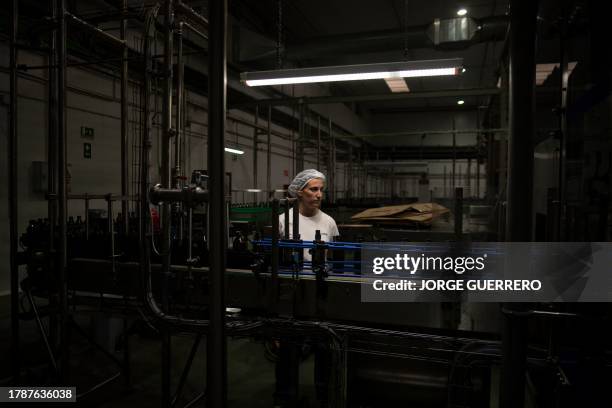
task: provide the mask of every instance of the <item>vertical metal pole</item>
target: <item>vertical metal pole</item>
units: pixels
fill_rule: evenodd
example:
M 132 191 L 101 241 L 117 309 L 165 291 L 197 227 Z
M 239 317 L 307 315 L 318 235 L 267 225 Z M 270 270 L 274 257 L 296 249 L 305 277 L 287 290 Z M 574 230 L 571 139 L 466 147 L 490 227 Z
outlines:
M 457 133 L 453 132 L 452 136 L 452 153 L 453 155 L 452 160 L 451 181 L 451 191 L 455 191 L 454 190 L 456 186 L 456 134 Z M 452 129 L 454 132 L 455 128 L 455 119 L 453 116 L 452 123 Z
M 558 194 L 559 211 L 557 213 L 558 218 L 557 222 L 558 227 L 557 229 L 558 233 L 557 240 L 562 240 L 567 237 L 566 212 L 567 207 L 566 202 L 567 146 L 568 135 L 567 128 L 567 93 L 569 76 L 568 63 L 568 54 L 566 49 L 567 43 L 567 27 L 566 18 L 565 14 L 560 21 L 560 70 L 561 74 L 560 81 L 560 101 L 559 118 L 560 140 Z
M 272 201 L 272 237 L 271 260 L 271 278 L 270 280 L 271 288 L 268 300 L 268 309 L 273 312 L 276 308 L 276 289 L 278 286 L 278 277 L 279 255 L 279 248 L 278 244 L 279 238 L 279 200 L 275 198 Z
M 284 239 L 288 240 L 290 238 L 289 221 L 290 220 L 289 215 L 289 207 L 290 209 L 289 203 L 286 199 L 284 202 L 284 232 Z
M 211 223 L 209 288 L 210 298 L 209 310 L 210 318 L 210 328 L 207 341 L 207 406 L 211 408 L 221 408 L 227 405 L 227 365 L 225 329 L 225 290 L 224 283 L 226 264 L 225 258 L 226 242 L 225 226 L 226 222 L 224 181 L 225 176 L 224 153 L 223 155 L 226 112 L 226 42 L 227 0 L 210 0 L 209 5 L 209 82 L 208 167 L 210 178 L 210 216 Z
M 298 126 L 299 126 L 297 143 L 297 147 L 295 152 L 296 170 L 296 174 L 303 170 L 304 170 L 304 158 L 303 149 L 305 138 L 305 127 L 306 129 L 305 120 L 305 112 L 306 108 L 304 104 L 300 102 L 299 107 L 299 121 Z
M 58 105 L 57 124 L 58 136 L 57 140 L 58 158 L 58 218 L 59 236 L 58 259 L 59 306 L 60 312 L 60 351 L 60 381 L 64 383 L 68 380 L 69 366 L 68 341 L 68 321 L 67 276 L 66 272 L 67 258 L 67 195 L 66 172 L 67 167 L 66 118 L 65 110 L 66 98 L 66 51 L 67 44 L 65 13 L 66 9 L 65 0 L 58 0 L 58 10 L 57 14 L 58 24 L 57 36 L 58 58 Z
M 298 171 L 297 172 L 296 150 L 296 142 L 294 130 L 293 126 L 291 126 L 291 130 L 292 152 L 292 168 L 293 173 L 291 174 L 291 178 L 295 177 Z M 296 109 L 294 104 L 292 107 L 292 119 L 294 119 L 296 115 Z M 298 125 L 298 138 L 299 136 L 299 123 Z M 292 87 L 292 90 L 294 90 L 294 87 Z M 292 94 L 293 96 L 293 91 Z
M 532 194 L 533 172 L 533 147 L 535 96 L 535 49 L 538 2 L 526 2 L 518 0 L 511 0 L 510 4 L 509 65 L 509 123 L 508 196 L 506 220 L 506 240 L 511 241 L 532 241 Z M 503 315 L 502 341 L 502 380 L 500 396 L 500 408 L 520 408 L 524 406 L 524 395 L 526 372 L 527 340 L 527 326 L 526 317 L 510 313 L 522 309 L 521 305 L 507 304 L 506 307 L 510 312 Z
M 317 157 L 316 161 L 317 165 L 316 169 L 320 171 L 320 151 L 321 131 L 321 118 L 319 114 L 317 117 L 317 143 L 316 147 L 317 151 Z
M 122 214 L 123 221 L 122 232 L 126 238 L 129 230 L 129 217 L 128 184 L 129 180 L 128 171 L 128 153 L 129 149 L 128 138 L 128 57 L 127 30 L 127 0 L 122 0 L 122 18 L 120 28 L 121 39 L 125 41 L 122 51 L 121 76 L 121 86 L 120 90 L 121 96 L 121 176 Z
M 165 79 L 163 89 L 162 122 L 161 167 L 161 183 L 164 188 L 171 188 L 171 170 L 170 161 L 172 110 L 172 97 L 173 39 L 174 9 L 173 0 L 165 0 L 164 70 Z M 170 280 L 171 216 L 171 208 L 170 203 L 164 202 L 162 206 L 162 272 L 161 298 L 163 311 L 168 312 L 169 308 L 169 299 L 168 288 Z M 171 337 L 168 329 L 163 329 L 162 334 L 161 366 L 162 376 L 161 391 L 162 395 L 161 402 L 162 408 L 170 407 L 171 403 L 170 383 L 171 379 Z
M 468 158 L 467 164 L 466 175 L 466 184 L 468 191 L 469 196 L 473 196 L 473 193 L 471 187 L 471 166 L 472 162 L 471 158 Z
M 124 245 L 127 243 L 129 231 L 129 175 L 128 171 L 129 167 L 128 156 L 129 147 L 128 136 L 128 58 L 127 25 L 128 21 L 127 14 L 128 9 L 127 4 L 127 0 L 122 0 L 122 17 L 120 31 L 121 39 L 125 42 L 122 51 L 121 78 L 121 191 L 122 197 L 121 206 L 123 224 L 121 225 Z M 123 350 L 123 366 L 122 368 L 125 386 L 130 387 L 130 355 L 127 312 L 125 309 L 123 320 L 123 331 L 124 335 Z M 112 254 L 113 269 L 115 266 L 115 254 L 114 245 L 112 245 Z M 127 309 L 127 289 L 124 295 L 124 303 Z M 115 240 L 111 234 L 111 239 Z M 112 202 L 110 206 L 112 210 Z
M 533 168 L 533 143 L 535 103 L 534 98 L 535 76 L 535 42 L 536 30 L 537 2 L 529 2 L 511 1 L 510 35 L 509 116 L 508 202 L 507 215 L 507 241 L 531 241 L 531 228 Z
M 184 106 L 183 102 L 184 98 L 184 68 L 183 45 L 183 29 L 184 24 L 181 20 L 178 25 L 176 34 L 177 38 L 177 75 L 175 129 L 175 143 L 174 184 L 177 189 L 182 188 L 181 176 L 182 174 L 182 162 L 184 142 L 184 131 L 183 124 Z M 178 224 L 178 236 L 182 245 L 184 234 L 184 227 L 183 204 L 180 203 L 176 205 L 179 217 Z
M 87 194 L 85 194 L 84 204 L 85 206 L 85 228 L 86 240 L 89 240 L 89 214 L 89 198 L 87 198 Z
M 174 182 L 176 188 L 181 188 L 180 178 L 181 174 L 181 151 L 182 141 L 184 136 L 182 127 L 183 119 L 183 109 L 184 77 L 183 39 L 183 22 L 181 21 L 178 25 L 176 33 L 177 41 L 177 73 L 176 104 L 175 127 L 175 145 L 174 172 Z
M 253 189 L 257 189 L 258 185 L 258 137 L 259 131 L 258 127 L 259 117 L 259 107 L 258 104 L 255 108 L 254 117 L 254 121 L 255 125 L 253 129 L 253 143 L 252 147 L 253 151 Z M 257 194 L 255 191 L 253 194 L 255 203 L 257 200 Z
M 443 185 L 444 197 L 447 198 L 447 167 L 448 166 L 444 165 L 443 176 Z
M 19 269 L 17 261 L 18 241 L 18 193 L 17 184 L 18 160 L 17 121 L 18 117 L 17 106 L 17 45 L 18 23 L 18 0 L 11 0 L 10 32 L 10 102 L 8 147 L 7 151 L 9 167 L 9 182 L 8 197 L 10 228 L 10 270 L 11 310 L 11 370 L 14 383 L 19 385 L 20 371 L 20 337 L 19 312 Z
M 456 239 L 459 240 L 461 239 L 463 231 L 463 188 L 458 187 L 454 189 L 455 193 L 455 203 L 454 210 L 455 218 L 454 223 Z
M 107 211 L 108 231 L 110 238 L 110 253 L 112 278 L 116 281 L 116 267 L 115 250 L 114 223 L 113 202 L 110 193 L 107 197 Z
M 272 196 L 271 189 L 271 136 L 272 114 L 272 106 L 270 103 L 268 106 L 267 129 L 266 164 L 266 189 L 268 196 Z
M 335 199 L 334 192 L 334 187 L 335 183 L 334 179 L 335 165 L 335 148 L 334 143 L 335 141 L 332 132 L 332 123 L 331 118 L 328 118 L 328 138 L 329 142 L 328 147 L 328 184 L 327 188 L 328 190 L 328 198 L 331 203 L 333 203 Z
M 56 249 L 56 243 L 55 241 L 57 218 L 57 134 L 58 95 L 57 80 L 57 44 L 56 39 L 57 31 L 55 26 L 49 30 L 48 44 L 49 42 L 48 59 L 48 132 L 47 154 L 48 176 L 48 186 L 47 190 L 48 196 L 47 206 L 49 223 L 48 248 L 49 254 L 48 261 L 48 267 L 50 271 L 55 269 Z M 49 323 L 49 337 L 52 350 L 57 346 L 57 319 L 55 315 L 51 315 Z M 57 14 L 57 0 L 53 0 L 49 2 L 50 8 L 50 17 L 55 21 Z M 57 295 L 50 290 L 49 303 L 51 309 L 57 309 Z M 57 365 L 53 368 L 57 371 Z
M 480 198 L 480 164 L 478 158 L 476 161 L 476 198 Z
M 296 240 L 300 239 L 299 228 L 299 202 L 297 199 L 294 203 L 293 207 L 293 211 L 292 213 L 293 217 L 292 224 L 293 222 L 292 229 L 292 239 Z M 286 224 L 285 228 L 288 230 L 288 226 Z
M 346 177 L 347 185 L 347 198 L 352 199 L 353 194 L 352 193 L 353 187 L 352 170 L 353 154 L 353 150 L 352 146 L 349 146 L 349 155 L 347 163 L 346 163 L 348 167 L 347 168 L 348 172 Z

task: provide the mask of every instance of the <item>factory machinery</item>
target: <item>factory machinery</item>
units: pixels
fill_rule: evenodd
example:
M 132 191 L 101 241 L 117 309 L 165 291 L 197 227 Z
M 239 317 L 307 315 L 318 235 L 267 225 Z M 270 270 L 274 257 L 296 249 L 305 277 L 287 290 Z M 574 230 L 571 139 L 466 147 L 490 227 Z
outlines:
M 271 229 L 249 233 L 243 225 L 232 232 L 233 240 L 227 251 L 225 319 L 227 335 L 313 345 L 330 351 L 332 363 L 326 376 L 331 406 L 386 406 L 410 402 L 422 406 L 456 406 L 489 407 L 497 395 L 503 347 L 496 333 L 458 330 L 459 305 L 443 303 L 361 303 L 361 243 L 354 242 L 289 239 L 299 236 L 299 217 L 294 218 L 291 232 L 279 237 L 279 218 L 284 217 L 287 226 L 290 205 L 297 215 L 297 200 L 289 198 L 271 201 Z M 68 280 L 69 300 L 78 313 L 79 307 L 90 306 L 112 312 L 130 321 L 143 319 L 157 329 L 171 333 L 194 333 L 194 347 L 180 375 L 181 381 L 171 397 L 173 401 L 179 397 L 202 335 L 207 335 L 210 300 L 210 266 L 204 228 L 197 232 L 189 221 L 182 237 L 175 233 L 171 235 L 172 263 L 164 276 L 162 255 L 156 253 L 155 242 L 161 240 L 161 228 L 150 225 L 151 235 L 144 238 L 144 250 L 152 253 L 142 269 L 140 249 L 129 244 L 136 241 L 137 228 L 132 227 L 127 238 L 113 231 L 122 231 L 123 216 L 113 217 L 69 222 L 69 245 Z M 543 404 L 553 392 L 565 392 L 569 399 L 582 392 L 571 380 L 572 376 L 585 375 L 597 382 L 610 377 L 603 339 L 600 348 L 591 350 L 587 358 L 602 358 L 587 368 L 583 366 L 581 346 L 585 339 L 563 332 L 563 327 L 578 327 L 588 331 L 587 322 L 594 320 L 608 321 L 605 312 L 567 310 L 541 306 L 522 310 L 520 318 L 535 325 L 530 334 L 526 362 L 533 384 L 533 397 Z M 33 296 L 48 297 L 53 287 L 46 253 L 48 230 L 46 219 L 32 222 L 21 238 L 29 275 L 21 284 L 29 305 L 29 313 L 21 317 L 36 318 L 49 351 L 50 361 L 56 364 Z M 195 207 L 207 207 L 208 192 L 196 186 L 180 189 L 163 189 L 154 185 L 147 194 L 155 204 L 161 199 L 188 202 Z M 516 311 L 503 309 L 491 304 L 497 315 L 517 318 Z M 120 364 L 124 375 L 130 360 L 129 353 Z M 312 261 L 304 261 L 304 250 L 311 251 Z M 121 255 L 108 257 L 113 249 L 122 249 Z M 158 306 L 155 299 L 166 299 L 165 306 Z M 133 226 L 138 221 L 130 216 L 127 223 Z M 148 209 L 144 219 L 155 220 Z M 82 330 L 72 321 L 73 330 Z
M 167 1 L 146 11 L 141 77 L 142 129 L 140 136 L 138 190 L 129 196 L 127 173 L 127 48 L 124 40 L 128 8 L 123 0 L 122 40 L 101 32 L 66 11 L 65 0 L 57 0 L 51 12 L 58 23 L 51 30 L 50 65 L 50 122 L 55 149 L 49 149 L 49 213 L 46 219 L 33 220 L 18 240 L 15 221 L 11 223 L 13 373 L 17 384 L 20 380 L 19 320 L 35 319 L 52 368 L 44 383 L 70 384 L 70 331 L 84 332 L 73 317 L 84 307 L 94 307 L 123 317 L 124 344 L 122 360 L 100 347 L 119 367 L 119 373 L 80 393 L 77 400 L 85 402 L 88 394 L 121 377 L 131 386 L 129 324 L 138 319 L 158 331 L 161 338 L 162 407 L 174 406 L 181 394 L 203 335 L 207 341 L 207 384 L 189 406 L 206 397 L 210 408 L 227 405 L 227 336 L 278 339 L 281 343 L 312 344 L 329 351 L 331 362 L 326 376 L 330 407 L 387 407 L 391 406 L 454 407 L 523 407 L 525 383 L 528 403 L 541 407 L 572 407 L 587 398 L 593 401 L 610 401 L 605 395 L 610 378 L 608 340 L 598 329 L 610 323 L 605 307 L 569 305 L 481 305 L 489 329 L 473 330 L 460 325 L 462 305 L 457 303 L 362 303 L 361 246 L 359 242 L 290 239 L 288 229 L 279 237 L 279 216 L 287 217 L 296 200 L 288 198 L 270 200 L 270 230 L 228 223 L 228 189 L 223 159 L 225 124 L 225 1 L 211 1 L 208 20 L 179 1 Z M 64 113 L 67 22 L 92 32 L 118 47 L 122 54 L 122 195 L 67 194 Z M 182 95 L 183 91 L 181 29 L 189 29 L 209 39 L 209 109 L 208 166 L 206 182 L 197 174 L 186 184 L 184 170 Z M 161 183 L 151 181 L 151 91 L 158 76 L 163 79 Z M 172 335 L 192 334 L 194 345 L 183 367 L 171 369 Z M 163 15 L 165 40 L 163 64 L 157 64 L 151 54 L 151 33 L 161 9 Z M 16 141 L 16 60 L 11 58 L 12 90 L 11 140 Z M 172 126 L 174 34 L 178 37 L 176 126 Z M 67 214 L 68 199 L 83 202 L 85 216 L 74 219 Z M 19 282 L 28 306 L 19 306 L 17 266 L 27 265 L 27 277 Z M 106 215 L 89 211 L 90 200 L 106 200 Z M 294 208 L 293 237 L 299 237 L 298 210 Z M 517 12 L 515 24 L 532 17 L 528 11 Z M 15 58 L 16 32 L 12 30 L 11 55 Z M 37 298 L 48 298 L 48 306 L 38 307 Z M 13 0 L 13 25 L 17 19 L 17 0 Z M 17 213 L 16 193 L 11 212 L 12 221 Z M 121 213 L 113 214 L 114 202 L 121 202 Z M 304 250 L 311 251 L 312 261 L 304 261 Z M 179 377 L 178 385 L 171 388 L 171 379 Z M 452 240 L 470 239 L 458 233 Z M 42 323 L 48 317 L 49 332 Z M 19 241 L 25 251 L 16 251 Z M 17 177 L 13 166 L 10 180 Z

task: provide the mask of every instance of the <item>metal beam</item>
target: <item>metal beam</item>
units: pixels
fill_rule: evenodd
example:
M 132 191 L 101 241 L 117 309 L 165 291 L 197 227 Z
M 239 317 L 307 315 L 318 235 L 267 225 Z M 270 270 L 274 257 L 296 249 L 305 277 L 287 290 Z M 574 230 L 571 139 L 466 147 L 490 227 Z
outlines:
M 226 112 L 226 83 L 227 79 L 226 66 L 226 46 L 227 0 L 210 0 L 209 5 L 209 74 L 208 81 L 209 103 L 208 140 L 208 166 L 211 198 L 210 203 L 210 242 L 209 309 L 210 328 L 207 339 L 207 406 L 213 408 L 224 408 L 227 404 L 227 353 L 225 331 L 225 278 L 226 262 L 225 255 L 227 238 L 225 228 L 227 216 L 225 198 L 225 180 L 224 143 Z
M 469 134 L 490 133 L 505 133 L 509 130 L 505 128 L 495 128 L 487 129 L 479 128 L 477 129 L 470 129 L 456 130 L 452 129 L 448 130 L 433 130 L 397 132 L 385 133 L 358 134 L 350 135 L 339 135 L 338 138 L 361 138 L 384 137 L 420 136 L 427 135 Z
M 453 89 L 445 90 L 382 94 L 366 95 L 330 96 L 310 97 L 288 98 L 278 98 L 264 99 L 232 105 L 229 109 L 246 107 L 258 105 L 271 105 L 275 106 L 280 105 L 285 105 L 308 104 L 306 105 L 355 102 L 388 101 L 429 98 L 452 97 L 485 96 L 496 95 L 501 91 L 497 88 L 471 88 L 469 89 Z
M 65 113 L 66 101 L 66 65 L 67 55 L 66 12 L 66 0 L 59 0 L 57 16 L 58 20 L 57 40 L 58 54 L 58 100 L 57 127 L 58 135 L 57 139 L 58 159 L 58 217 L 59 235 L 58 258 L 58 274 L 60 318 L 60 382 L 66 383 L 68 377 L 69 368 L 68 325 L 69 317 L 68 313 L 67 274 L 66 268 L 67 264 L 67 193 L 66 176 L 67 166 L 66 117 Z
M 535 46 L 536 42 L 538 1 L 528 2 L 518 0 L 510 0 L 509 68 L 509 121 L 508 156 L 508 183 L 506 227 L 506 241 L 532 241 L 533 153 L 535 102 Z M 515 304 L 508 304 L 504 307 L 502 333 L 502 378 L 500 394 L 500 408 L 523 408 L 525 401 L 525 390 L 527 347 L 527 320 L 522 312 L 527 305 Z
M 18 240 L 18 215 L 17 162 L 18 158 L 17 123 L 17 50 L 18 18 L 18 0 L 12 0 L 10 18 L 10 102 L 8 147 L 7 151 L 9 167 L 9 187 L 8 192 L 10 243 L 10 269 L 11 309 L 11 370 L 14 383 L 19 385 L 20 369 L 20 355 L 19 308 L 19 268 L 17 260 Z
M 161 171 L 161 181 L 162 187 L 167 189 L 171 188 L 171 172 L 170 157 L 172 130 L 173 60 L 173 36 L 174 14 L 174 0 L 166 0 L 164 6 L 165 21 L 164 34 L 164 71 L 162 117 Z M 163 202 L 162 207 L 162 232 L 161 241 L 162 269 L 161 276 L 162 282 L 161 293 L 162 309 L 165 314 L 169 312 L 170 251 L 171 241 L 171 207 L 169 202 Z M 162 373 L 161 386 L 161 403 L 163 408 L 171 407 L 171 336 L 168 329 L 164 328 L 161 332 L 162 341 L 161 352 L 161 369 Z

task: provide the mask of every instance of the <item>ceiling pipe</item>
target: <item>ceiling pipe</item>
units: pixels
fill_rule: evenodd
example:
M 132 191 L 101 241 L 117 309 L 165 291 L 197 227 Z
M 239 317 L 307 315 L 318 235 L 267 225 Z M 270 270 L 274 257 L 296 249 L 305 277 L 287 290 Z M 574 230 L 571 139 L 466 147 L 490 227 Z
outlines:
M 354 53 L 381 52 L 386 51 L 421 48 L 454 49 L 462 49 L 478 43 L 501 40 L 505 37 L 508 25 L 508 16 L 502 15 L 478 19 L 468 17 L 435 21 L 429 24 L 413 26 L 402 29 L 385 30 L 316 37 L 297 44 L 288 44 L 285 49 L 285 58 L 289 60 L 310 59 Z M 436 31 L 436 26 L 460 23 L 460 19 L 468 23 L 463 25 L 470 29 L 465 36 L 455 39 L 440 37 L 440 31 Z M 274 41 L 270 40 L 270 50 L 254 55 L 249 55 L 241 48 L 240 53 L 240 61 L 244 62 L 275 58 L 277 50 L 273 47 Z

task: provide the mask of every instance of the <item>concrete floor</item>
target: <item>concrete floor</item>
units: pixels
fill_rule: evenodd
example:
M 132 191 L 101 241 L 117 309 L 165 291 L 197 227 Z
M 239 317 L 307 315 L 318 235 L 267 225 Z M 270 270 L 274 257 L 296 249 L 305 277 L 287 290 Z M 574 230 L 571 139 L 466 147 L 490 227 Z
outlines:
M 142 329 L 130 336 L 132 384 L 130 389 L 126 389 L 122 377 L 79 400 L 78 406 L 108 408 L 112 407 L 125 408 L 160 406 L 161 390 L 161 342 L 155 333 Z M 230 407 L 272 407 L 275 380 L 273 363 L 266 358 L 263 343 L 250 339 L 228 339 L 228 400 Z M 73 331 L 71 338 L 71 376 L 70 385 L 77 387 L 78 394 L 118 372 L 117 366 L 106 356 Z M 23 370 L 24 384 L 39 385 L 48 370 L 47 357 L 37 329 L 33 321 L 21 321 L 21 330 L 23 367 L 31 367 Z M 206 370 L 205 365 L 206 343 L 201 341 L 188 378 L 177 407 L 183 406 L 204 390 L 206 383 L 205 376 Z M 187 335 L 172 336 L 172 392 L 176 391 L 176 386 L 195 337 Z M 109 333 L 115 333 L 120 321 L 111 321 L 98 315 L 79 315 L 76 320 L 91 333 L 96 333 L 100 342 L 112 348 Z M 4 307 L 0 311 L 0 379 L 6 380 L 10 374 L 9 348 L 10 342 L 10 322 L 8 316 L 8 308 Z M 316 407 L 316 399 L 313 376 L 314 363 L 311 355 L 300 365 L 302 407 Z M 116 358 L 122 359 L 123 353 L 119 350 L 112 353 Z M 206 406 L 203 400 L 193 406 L 200 407 Z

